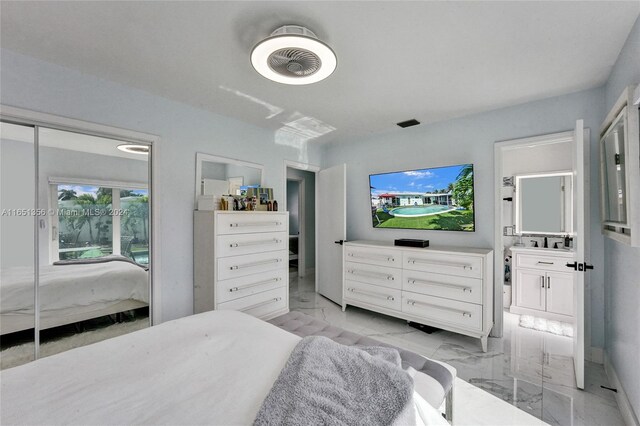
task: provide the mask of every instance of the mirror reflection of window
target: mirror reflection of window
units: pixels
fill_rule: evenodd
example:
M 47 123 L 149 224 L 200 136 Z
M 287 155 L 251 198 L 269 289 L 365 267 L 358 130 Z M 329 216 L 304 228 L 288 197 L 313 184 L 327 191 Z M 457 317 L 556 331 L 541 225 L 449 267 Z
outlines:
M 120 233 L 119 237 L 121 241 L 120 251 L 122 255 L 127 257 L 137 263 L 147 265 L 149 262 L 149 199 L 147 190 L 137 190 L 121 189 L 119 193 L 122 212 Z
M 59 243 L 58 256 L 59 260 L 96 258 L 113 254 L 113 226 L 110 212 L 112 208 L 112 188 L 83 185 L 57 185 L 57 203 L 59 227 L 58 236 Z

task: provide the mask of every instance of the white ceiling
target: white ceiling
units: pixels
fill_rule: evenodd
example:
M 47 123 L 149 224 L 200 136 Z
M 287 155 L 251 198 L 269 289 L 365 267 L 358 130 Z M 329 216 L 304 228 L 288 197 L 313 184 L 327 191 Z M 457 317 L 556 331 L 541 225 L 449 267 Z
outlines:
M 370 2 L 270 2 L 1 2 L 0 32 L 2 47 L 170 98 L 276 131 L 284 125 L 321 141 L 338 140 L 394 129 L 396 122 L 412 118 L 428 123 L 603 85 L 639 13 L 639 0 L 621 2 L 605 1 L 581 2 L 420 2 L 410 1 Z M 310 86 L 286 86 L 266 80 L 253 70 L 248 56 L 254 44 L 283 24 L 305 25 L 333 48 L 338 57 L 338 70 L 326 80 Z

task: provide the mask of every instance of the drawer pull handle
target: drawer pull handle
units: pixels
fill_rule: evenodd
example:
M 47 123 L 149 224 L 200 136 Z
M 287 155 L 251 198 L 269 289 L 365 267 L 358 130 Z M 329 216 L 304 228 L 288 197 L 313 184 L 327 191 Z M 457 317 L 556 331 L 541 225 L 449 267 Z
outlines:
M 423 284 L 435 285 L 439 286 L 452 288 L 459 289 L 466 293 L 467 291 L 472 294 L 472 288 L 466 286 L 454 284 L 437 282 L 433 281 L 429 281 L 417 279 L 410 278 L 406 280 L 410 284 L 422 283 Z
M 348 270 L 347 272 L 353 275 L 360 276 L 362 276 L 374 278 L 380 278 L 393 281 L 395 278 L 391 275 L 389 275 L 382 273 L 371 272 L 355 270 Z
M 247 263 L 248 264 L 235 265 L 228 268 L 231 270 L 237 270 L 247 268 L 275 263 L 281 262 L 283 260 L 278 258 L 276 259 L 272 259 L 259 262 Z
M 371 296 L 380 298 L 385 299 L 390 301 L 394 301 L 396 299 L 392 296 L 380 293 L 370 291 L 366 291 L 353 288 L 348 288 L 347 290 L 353 293 L 358 293 Z
M 239 310 L 240 312 L 244 312 L 255 309 L 259 307 L 265 306 L 279 301 L 283 299 L 280 297 L 276 297 L 265 301 L 261 302 L 244 308 Z
M 384 255 L 380 256 L 374 256 L 376 255 L 370 256 L 357 256 L 353 253 L 348 253 L 348 256 L 354 258 L 358 259 L 371 260 L 381 260 L 390 262 L 394 262 L 395 260 L 393 257 L 385 256 Z
M 274 282 L 277 282 L 281 280 L 281 278 L 275 278 L 267 280 L 266 280 L 241 286 L 229 288 L 229 292 L 234 292 L 249 288 L 250 288 L 266 284 Z
M 472 317 L 472 313 L 463 310 L 452 308 L 442 306 L 423 302 L 419 302 L 414 300 L 407 300 L 407 304 L 412 306 L 416 306 L 416 305 L 446 310 L 462 314 L 463 317 L 467 317 L 471 318 Z
M 272 222 L 250 222 L 234 223 L 230 223 L 229 227 L 233 228 L 248 227 L 255 227 L 274 226 L 278 226 L 282 225 L 282 222 L 276 221 Z
M 473 270 L 473 265 L 455 263 L 445 262 L 435 262 L 426 260 L 418 259 L 409 259 L 408 258 L 407 263 L 414 264 L 422 264 L 442 266 L 456 267 L 461 268 L 465 270 Z
M 554 264 L 554 262 L 540 261 L 538 261 L 537 264 L 552 265 Z
M 241 247 L 258 245 L 271 244 L 277 244 L 281 242 L 283 240 L 275 239 L 271 239 L 269 240 L 250 241 L 246 242 L 238 243 L 233 243 L 229 244 L 230 249 L 231 248 L 236 248 Z

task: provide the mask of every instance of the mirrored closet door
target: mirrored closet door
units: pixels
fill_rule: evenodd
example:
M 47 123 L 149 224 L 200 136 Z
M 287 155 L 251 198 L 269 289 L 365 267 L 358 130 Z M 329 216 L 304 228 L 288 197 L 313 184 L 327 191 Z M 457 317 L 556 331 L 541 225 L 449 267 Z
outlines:
M 31 284 L 31 306 L 36 306 L 33 324 L 16 325 L 10 334 L 3 333 L 3 364 L 12 357 L 8 347 L 14 352 L 30 352 L 28 348 L 17 338 L 18 332 L 35 335 L 35 357 L 43 357 L 150 326 L 151 264 L 151 235 L 150 146 L 143 144 L 51 128 L 35 127 L 36 149 L 32 161 L 31 186 L 25 185 L 24 191 L 29 193 L 37 213 L 31 217 L 31 258 L 37 257 L 37 266 Z M 10 294 L 2 292 L 3 325 L 14 322 L 17 314 L 5 315 L 4 309 L 11 304 Z M 3 249 L 9 240 L 2 234 Z
M 35 355 L 34 327 L 35 323 L 35 239 L 35 158 L 36 148 L 34 127 L 2 122 L 0 126 L 0 209 L 1 213 L 0 221 L 0 368 L 10 368 L 33 360 Z

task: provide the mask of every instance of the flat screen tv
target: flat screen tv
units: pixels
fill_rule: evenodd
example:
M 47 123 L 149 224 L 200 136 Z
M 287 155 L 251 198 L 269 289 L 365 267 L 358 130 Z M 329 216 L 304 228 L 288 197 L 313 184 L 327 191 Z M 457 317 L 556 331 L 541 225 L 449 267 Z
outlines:
M 458 165 L 369 175 L 372 222 L 374 228 L 391 228 L 475 232 L 474 201 L 474 176 L 472 163 Z

